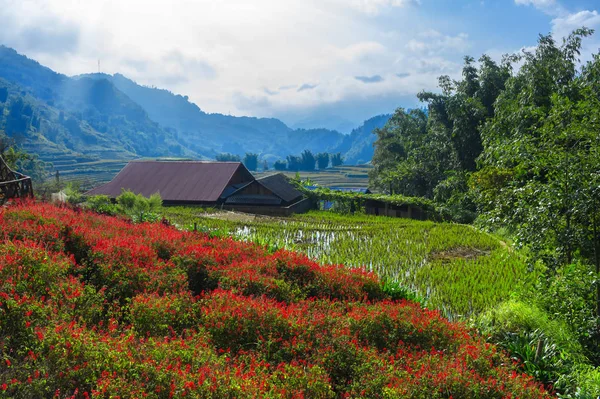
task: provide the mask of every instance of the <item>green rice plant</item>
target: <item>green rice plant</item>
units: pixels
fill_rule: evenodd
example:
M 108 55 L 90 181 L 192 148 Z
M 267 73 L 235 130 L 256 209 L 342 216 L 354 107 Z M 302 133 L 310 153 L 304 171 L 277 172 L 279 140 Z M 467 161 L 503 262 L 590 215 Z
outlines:
M 281 248 L 302 252 L 322 263 L 343 264 L 349 267 L 362 267 L 377 274 L 389 284 L 396 284 L 415 294 L 414 299 L 423 298 L 430 307 L 438 309 L 448 318 L 465 318 L 483 311 L 509 298 L 511 292 L 521 286 L 531 286 L 537 278 L 537 272 L 529 270 L 524 258 L 496 237 L 467 225 L 384 217 L 364 214 L 345 215 L 323 211 L 315 211 L 286 218 L 250 218 L 243 220 L 220 219 L 218 213 L 208 216 L 191 208 L 166 208 L 165 217 L 183 228 L 190 230 L 194 226 L 208 233 L 223 232 L 236 239 L 256 242 L 273 250 Z

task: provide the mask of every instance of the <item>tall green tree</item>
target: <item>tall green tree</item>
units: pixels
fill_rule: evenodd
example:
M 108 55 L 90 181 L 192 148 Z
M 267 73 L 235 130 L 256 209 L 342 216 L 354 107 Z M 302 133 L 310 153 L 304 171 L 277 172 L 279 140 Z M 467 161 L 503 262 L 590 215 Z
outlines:
M 329 153 L 325 152 L 321 152 L 323 153 L 318 153 L 316 156 L 317 165 L 319 169 L 319 170 L 323 170 L 327 168 L 329 165 L 330 160 Z
M 0 103 L 3 103 L 7 101 L 8 97 L 8 89 L 5 87 L 0 87 Z
M 256 171 L 258 168 L 258 154 L 254 153 L 246 153 L 244 157 L 243 162 L 247 169 L 251 171 Z
M 451 209 L 453 213 L 460 214 L 459 220 L 467 222 L 475 217 L 475 207 L 469 195 L 468 184 L 469 175 L 477 169 L 477 160 L 483 148 L 480 130 L 494 114 L 494 102 L 503 89 L 511 70 L 509 61 L 498 64 L 485 55 L 479 59 L 479 67 L 475 67 L 475 60 L 471 57 L 465 57 L 461 80 L 454 81 L 447 76 L 440 76 L 439 81 L 440 93 L 420 92 L 417 97 L 427 104 L 427 111 L 398 109 L 385 127 L 375 132 L 378 136 L 375 144 L 374 169 L 370 175 L 370 185 L 390 193 L 427 197 L 442 202 Z
M 344 160 L 344 159 L 341 153 L 339 151 L 338 153 L 332 154 L 330 156 L 331 166 L 334 167 L 340 166 L 343 164 Z
M 301 169 L 307 171 L 311 171 L 315 170 L 316 160 L 316 159 L 313 153 L 309 150 L 304 150 L 301 154 L 300 159 L 301 157 Z
M 302 165 L 302 161 L 300 157 L 292 155 L 288 155 L 286 158 L 287 164 L 287 169 L 290 171 L 298 171 L 301 169 Z
M 216 155 L 216 160 L 220 162 L 240 162 L 241 160 L 240 156 L 235 154 L 227 153 L 221 153 Z
M 48 177 L 48 171 L 52 165 L 40 160 L 36 154 L 29 154 L 17 146 L 14 139 L 6 136 L 3 131 L 0 130 L 0 154 L 10 168 L 16 171 L 31 177 L 34 182 L 41 183 Z
M 282 171 L 286 170 L 287 166 L 286 161 L 280 160 L 278 160 L 274 162 L 273 166 L 275 170 Z
M 477 196 L 483 220 L 490 224 L 507 226 L 514 231 L 519 242 L 529 245 L 536 252 L 543 255 L 549 264 L 569 263 L 573 259 L 575 234 L 573 227 L 576 198 L 580 198 L 579 184 L 588 181 L 588 177 L 577 175 L 589 158 L 585 153 L 591 144 L 592 121 L 584 116 L 582 109 L 593 113 L 595 99 L 590 95 L 589 78 L 594 65 L 587 66 L 588 74 L 582 77 L 577 71 L 578 57 L 582 38 L 592 33 L 586 29 L 581 29 L 569 36 L 562 45 L 558 45 L 551 36 L 541 36 L 535 51 L 523 53 L 524 62 L 518 73 L 507 81 L 506 88 L 497 99 L 494 116 L 481 131 L 485 149 L 479 158 L 481 169 L 474 176 L 472 185 Z
M 592 61 L 580 68 L 579 56 L 582 39 L 591 34 L 591 29 L 578 29 L 559 45 L 551 36 L 541 36 L 535 50 L 523 53 L 523 64 L 517 73 L 506 82 L 506 88 L 499 96 L 495 104 L 495 115 L 482 130 L 483 151 L 479 160 L 481 169 L 472 175 L 471 186 L 481 213 L 480 221 L 488 226 L 507 228 L 513 235 L 518 245 L 528 247 L 534 259 L 541 260 L 549 267 L 547 275 L 549 283 L 553 280 L 555 272 L 576 261 L 595 266 L 590 272 L 600 279 L 600 137 L 600 58 L 596 54 Z M 589 358 L 600 364 L 600 329 L 596 321 L 591 329 L 580 325 L 577 332 Z M 596 302 L 588 305 L 600 316 L 600 283 L 589 287 L 589 292 L 595 292 Z

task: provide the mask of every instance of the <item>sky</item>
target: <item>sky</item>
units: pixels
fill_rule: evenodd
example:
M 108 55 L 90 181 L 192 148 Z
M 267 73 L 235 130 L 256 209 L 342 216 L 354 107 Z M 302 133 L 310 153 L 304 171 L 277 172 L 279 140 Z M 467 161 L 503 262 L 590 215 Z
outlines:
M 61 73 L 72 75 L 99 71 L 112 74 L 120 73 L 143 85 L 160 87 L 187 96 L 205 112 L 262 117 L 277 117 L 292 126 L 337 128 L 346 130 L 377 114 L 391 113 L 398 107 L 418 107 L 417 93 L 422 90 L 436 90 L 439 75 L 460 76 L 463 57 L 469 55 L 477 59 L 485 53 L 497 60 L 504 54 L 535 46 L 539 34 L 553 34 L 558 40 L 581 25 L 600 30 L 600 0 L 216 0 L 0 0 L 0 42 Z M 584 61 L 600 48 L 599 32 L 584 42 L 582 57 Z

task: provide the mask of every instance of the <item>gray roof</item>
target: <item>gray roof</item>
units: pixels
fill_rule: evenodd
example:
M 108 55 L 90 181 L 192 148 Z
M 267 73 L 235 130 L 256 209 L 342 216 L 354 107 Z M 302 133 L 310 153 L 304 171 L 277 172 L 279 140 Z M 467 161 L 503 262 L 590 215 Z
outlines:
M 288 178 L 282 173 L 272 175 L 268 176 L 257 179 L 257 182 L 269 190 L 282 199 L 286 202 L 290 202 L 303 196 L 303 194 L 298 190 L 290 183 Z
M 230 182 L 235 173 L 239 171 L 247 181 L 252 181 L 254 176 L 239 162 L 212 162 L 190 161 L 132 161 L 127 164 L 115 177 L 111 182 L 96 188 L 86 193 L 86 195 L 107 195 L 114 198 L 120 195 L 124 188 L 147 197 L 158 192 L 164 201 L 174 201 L 213 202 L 217 201 Z

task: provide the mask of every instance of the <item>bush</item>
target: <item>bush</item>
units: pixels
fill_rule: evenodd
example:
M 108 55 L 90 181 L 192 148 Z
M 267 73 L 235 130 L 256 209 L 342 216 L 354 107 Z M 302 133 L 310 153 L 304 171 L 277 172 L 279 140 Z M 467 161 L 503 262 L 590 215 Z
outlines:
M 581 365 L 574 372 L 575 379 L 577 388 L 573 396 L 576 399 L 597 399 L 600 395 L 600 369 L 587 365 Z
M 553 384 L 557 390 L 566 393 L 573 391 L 573 378 L 571 374 L 573 367 L 586 360 L 583 354 L 583 349 L 572 332 L 566 324 L 556 320 L 551 320 L 546 312 L 535 306 L 514 300 L 510 300 L 479 316 L 476 322 L 477 327 L 492 342 L 497 344 L 505 349 L 516 359 L 520 361 L 522 370 L 531 375 L 544 384 Z
M 584 353 L 594 364 L 600 364 L 600 340 L 599 321 L 595 313 L 595 285 L 597 277 L 592 267 L 581 262 L 561 267 L 546 281 L 542 282 L 533 294 L 535 302 L 550 315 L 560 315 L 561 320 L 567 322 L 583 347 Z
M 111 200 L 108 196 L 104 195 L 98 195 L 96 196 L 92 196 L 87 198 L 86 205 L 87 207 L 95 212 L 102 214 L 112 215 L 116 215 L 118 212 L 117 205 L 113 204 Z
M 122 194 L 116 198 L 118 204 L 121 212 L 131 217 L 134 222 L 152 222 L 158 220 L 159 216 L 158 213 L 162 205 L 162 199 L 158 193 L 153 194 L 148 198 L 147 198 L 140 194 L 136 194 L 129 190 L 123 190 Z
M 194 298 L 188 293 L 181 293 L 167 294 L 162 296 L 155 293 L 146 293 L 140 294 L 134 297 L 131 302 L 130 309 L 131 322 L 136 332 L 143 336 L 149 335 L 156 336 L 161 336 L 178 335 L 185 329 L 198 325 L 199 310 Z
M 284 251 L 269 254 L 264 247 L 225 239 L 212 239 L 203 234 L 182 232 L 158 223 L 133 224 L 125 220 L 72 209 L 31 202 L 22 202 L 0 209 L 0 225 L 7 238 L 26 237 L 29 243 L 5 243 L 0 246 L 0 349 L 0 397 L 129 397 L 254 398 L 337 397 L 440 398 L 457 397 L 502 398 L 512 397 L 546 399 L 551 396 L 527 375 L 519 374 L 511 361 L 462 325 L 444 320 L 439 313 L 405 301 L 379 300 L 385 296 L 377 277 L 362 270 L 313 262 L 305 256 Z M 594 374 L 581 372 L 581 381 L 594 381 Z M 212 290 L 209 283 L 220 284 L 221 288 Z M 78 260 L 70 251 L 81 253 Z

